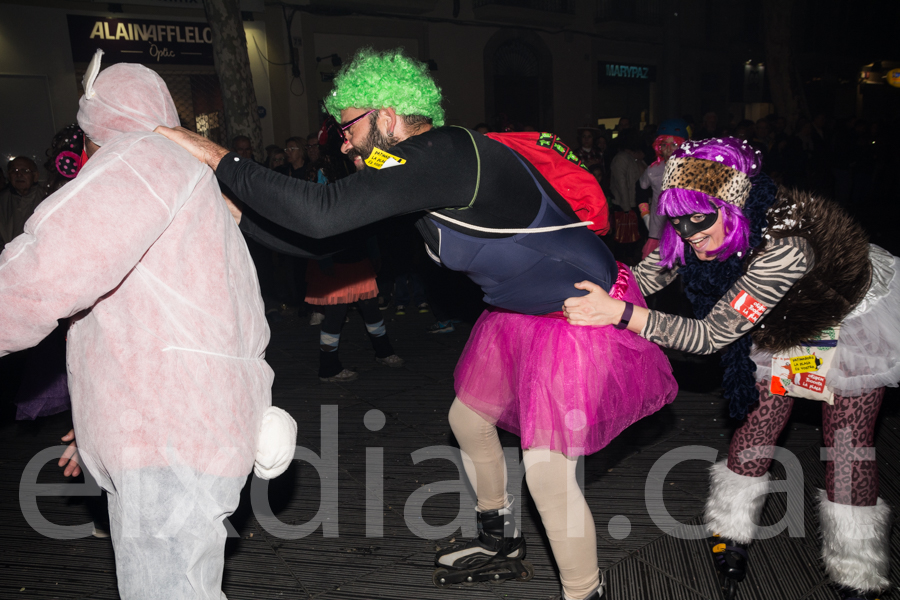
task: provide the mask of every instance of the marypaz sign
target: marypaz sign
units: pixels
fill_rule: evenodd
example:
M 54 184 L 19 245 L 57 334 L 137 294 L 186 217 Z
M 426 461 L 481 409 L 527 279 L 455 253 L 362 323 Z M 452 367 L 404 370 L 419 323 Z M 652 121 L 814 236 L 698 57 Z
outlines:
M 601 62 L 597 64 L 599 68 L 598 77 L 600 83 L 647 82 L 651 82 L 655 81 L 656 73 L 656 67 L 651 65 L 642 65 L 626 64 L 606 62 Z
M 103 50 L 110 62 L 121 62 L 192 65 L 212 65 L 212 31 L 206 23 L 127 19 L 114 19 L 77 15 L 67 15 L 74 62 L 88 62 L 98 48 Z

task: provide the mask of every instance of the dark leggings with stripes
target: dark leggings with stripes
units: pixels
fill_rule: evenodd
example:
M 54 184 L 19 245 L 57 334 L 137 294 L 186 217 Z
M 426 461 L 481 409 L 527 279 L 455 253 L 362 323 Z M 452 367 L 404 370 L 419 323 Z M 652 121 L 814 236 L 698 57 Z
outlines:
M 825 467 L 827 496 L 831 502 L 857 506 L 873 506 L 877 501 L 879 482 L 874 446 L 875 425 L 884 394 L 884 388 L 879 388 L 858 396 L 849 397 L 834 395 L 834 405 L 822 404 L 824 444 L 831 452 Z M 767 387 L 758 383 L 757 387 L 760 391 L 760 402 L 747 417 L 745 422 L 735 433 L 730 445 L 727 467 L 739 475 L 758 477 L 766 473 L 772 461 L 760 447 L 774 446 L 790 416 L 794 401 L 791 397 L 770 394 Z

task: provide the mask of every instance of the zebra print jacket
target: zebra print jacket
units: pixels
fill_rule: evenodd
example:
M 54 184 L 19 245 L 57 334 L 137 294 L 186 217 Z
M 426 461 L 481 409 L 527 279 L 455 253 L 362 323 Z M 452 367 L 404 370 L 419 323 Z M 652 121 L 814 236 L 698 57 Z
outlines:
M 800 192 L 781 188 L 778 200 L 769 211 L 769 225 L 763 244 L 750 253 L 745 272 L 724 295 L 705 319 L 697 320 L 651 310 L 641 336 L 662 346 L 697 354 L 713 353 L 753 330 L 754 340 L 758 346 L 770 350 L 780 350 L 794 346 L 825 328 L 840 323 L 864 296 L 871 280 L 871 266 L 868 256 L 869 247 L 864 231 L 834 203 Z M 677 268 L 668 269 L 658 266 L 660 255 L 657 249 L 634 269 L 634 275 L 644 295 L 655 292 L 670 284 L 677 275 Z

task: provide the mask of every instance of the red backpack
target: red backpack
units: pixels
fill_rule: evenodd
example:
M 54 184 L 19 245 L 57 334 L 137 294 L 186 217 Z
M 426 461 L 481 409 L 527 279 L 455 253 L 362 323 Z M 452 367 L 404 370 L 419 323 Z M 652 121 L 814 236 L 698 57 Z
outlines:
M 486 136 L 513 149 L 534 166 L 552 186 L 567 202 L 581 221 L 592 221 L 588 228 L 601 236 L 609 232 L 609 216 L 606 198 L 599 184 L 573 152 L 552 133 L 530 132 L 509 132 L 507 133 L 487 133 Z

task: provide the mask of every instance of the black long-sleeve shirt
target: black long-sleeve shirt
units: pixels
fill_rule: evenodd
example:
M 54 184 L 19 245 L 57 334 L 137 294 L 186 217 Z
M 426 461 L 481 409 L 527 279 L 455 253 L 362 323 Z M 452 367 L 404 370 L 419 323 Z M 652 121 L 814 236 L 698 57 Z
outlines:
M 250 236 L 280 251 L 294 248 L 293 254 L 316 254 L 307 238 L 322 239 L 394 216 L 428 210 L 440 210 L 458 221 L 487 228 L 525 228 L 534 221 L 540 208 L 541 196 L 526 169 L 532 173 L 554 203 L 576 220 L 574 213 L 565 201 L 534 167 L 521 161 L 505 145 L 462 128 L 444 127 L 411 137 L 387 151 L 405 160 L 405 164 L 379 170 L 368 168 L 326 186 L 290 178 L 229 153 L 221 160 L 216 173 L 219 180 L 252 209 L 244 213 L 240 227 Z M 437 232 L 430 220 L 422 219 L 418 226 L 430 248 L 437 254 L 438 248 Z M 476 237 L 502 237 L 506 234 L 477 232 L 449 224 L 445 226 Z

